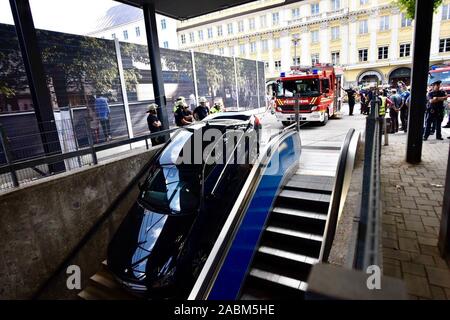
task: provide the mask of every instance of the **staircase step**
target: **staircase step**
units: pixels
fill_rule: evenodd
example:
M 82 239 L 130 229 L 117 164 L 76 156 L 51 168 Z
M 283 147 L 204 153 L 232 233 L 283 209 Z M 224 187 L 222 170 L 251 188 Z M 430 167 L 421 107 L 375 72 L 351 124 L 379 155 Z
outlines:
M 299 209 L 283 207 L 280 206 L 278 207 L 273 208 L 273 213 L 278 214 L 286 215 L 303 218 L 320 220 L 325 221 L 327 220 L 327 216 L 326 214 L 311 212 L 312 211 L 299 210 Z
M 299 254 L 288 251 L 278 249 L 266 246 L 261 246 L 258 248 L 258 252 L 286 259 L 292 260 L 298 262 L 312 265 L 318 262 L 318 259 L 304 255 Z
M 294 237 L 299 238 L 316 241 L 321 242 L 323 241 L 323 237 L 315 234 L 302 232 L 289 229 L 271 226 L 266 227 L 266 231 L 290 236 Z
M 279 196 L 283 198 L 285 198 L 311 201 L 315 202 L 324 203 L 328 204 L 331 200 L 331 196 L 328 194 L 315 193 L 303 191 L 293 190 L 283 189 L 285 190 L 282 190 Z
M 307 283 L 299 280 L 284 276 L 274 273 L 254 268 L 253 267 L 250 271 L 250 276 L 258 278 L 267 281 L 275 283 L 279 285 L 284 286 L 305 292 L 307 288 Z

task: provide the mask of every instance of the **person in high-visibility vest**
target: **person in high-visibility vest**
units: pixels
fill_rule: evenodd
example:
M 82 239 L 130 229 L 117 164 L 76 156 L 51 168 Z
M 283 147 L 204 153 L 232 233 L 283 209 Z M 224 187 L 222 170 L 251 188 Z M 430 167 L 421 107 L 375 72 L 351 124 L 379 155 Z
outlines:
M 380 117 L 384 117 L 386 113 L 386 108 L 388 97 L 387 98 L 387 93 L 383 90 L 379 90 L 379 97 L 380 101 L 379 114 Z
M 218 113 L 223 111 L 222 104 L 220 102 L 216 102 L 210 110 L 210 114 Z
M 173 109 L 173 113 L 175 113 L 177 110 L 179 106 L 184 106 L 182 105 L 186 104 L 185 97 L 181 96 L 180 97 L 179 96 L 175 102 Z

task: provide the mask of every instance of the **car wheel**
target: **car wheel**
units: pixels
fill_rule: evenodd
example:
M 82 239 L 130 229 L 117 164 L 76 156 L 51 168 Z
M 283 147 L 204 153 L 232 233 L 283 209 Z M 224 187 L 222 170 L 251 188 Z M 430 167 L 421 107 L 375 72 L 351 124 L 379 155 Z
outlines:
M 325 126 L 327 123 L 329 119 L 329 111 L 328 108 L 324 116 L 324 120 L 321 122 L 320 123 L 321 126 Z

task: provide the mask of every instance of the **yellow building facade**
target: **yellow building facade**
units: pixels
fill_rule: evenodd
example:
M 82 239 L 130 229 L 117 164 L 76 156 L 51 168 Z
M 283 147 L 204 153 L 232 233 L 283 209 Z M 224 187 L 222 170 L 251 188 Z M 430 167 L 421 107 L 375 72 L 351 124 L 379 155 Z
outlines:
M 281 72 L 289 70 L 292 65 L 310 65 L 317 62 L 324 63 L 332 63 L 343 67 L 345 85 L 354 85 L 376 81 L 386 84 L 394 84 L 400 80 L 409 82 L 412 62 L 414 21 L 408 20 L 392 0 L 313 0 L 299 1 L 261 0 L 192 19 L 178 22 L 177 35 L 181 49 L 260 60 L 265 62 L 265 71 L 267 80 L 277 78 Z M 430 66 L 442 64 L 450 60 L 450 0 L 444 0 L 442 6 L 434 13 L 430 60 Z

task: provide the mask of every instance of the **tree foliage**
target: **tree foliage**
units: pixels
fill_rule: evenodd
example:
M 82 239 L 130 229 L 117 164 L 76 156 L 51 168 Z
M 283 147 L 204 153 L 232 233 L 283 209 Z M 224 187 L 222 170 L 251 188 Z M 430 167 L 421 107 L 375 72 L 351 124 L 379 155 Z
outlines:
M 396 3 L 401 10 L 405 13 L 408 18 L 413 19 L 415 18 L 415 14 L 416 0 L 396 0 Z M 442 4 L 442 0 L 427 0 L 430 1 L 434 1 L 434 10 L 436 11 L 438 7 Z

